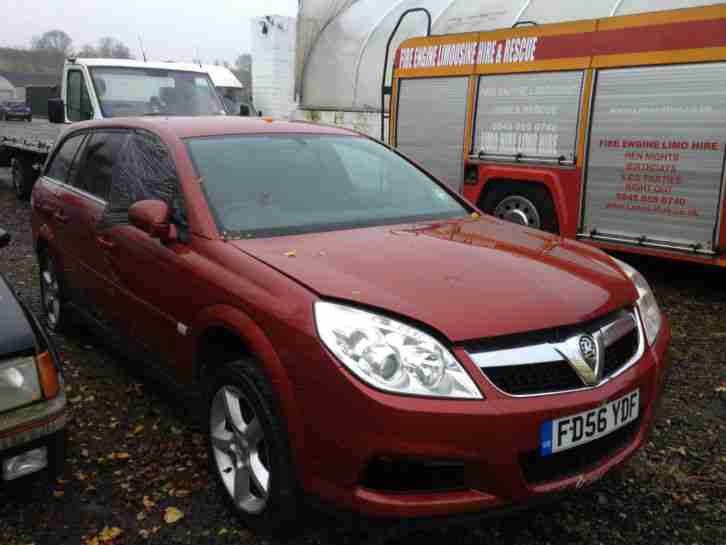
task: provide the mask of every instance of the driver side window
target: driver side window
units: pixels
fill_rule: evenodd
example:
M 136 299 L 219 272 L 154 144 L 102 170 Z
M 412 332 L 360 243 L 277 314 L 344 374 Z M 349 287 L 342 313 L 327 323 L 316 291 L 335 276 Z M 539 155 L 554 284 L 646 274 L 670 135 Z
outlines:
M 93 115 L 92 107 L 88 93 L 84 76 L 80 70 L 70 70 L 67 75 L 67 101 L 66 108 L 69 121 L 81 121 L 91 119 Z

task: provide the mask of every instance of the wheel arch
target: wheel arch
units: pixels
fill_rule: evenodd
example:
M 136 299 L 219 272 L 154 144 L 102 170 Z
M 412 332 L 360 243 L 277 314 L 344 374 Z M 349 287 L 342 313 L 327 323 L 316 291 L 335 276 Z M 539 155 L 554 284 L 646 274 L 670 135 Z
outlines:
M 221 356 L 221 360 L 218 365 L 249 356 L 256 358 L 269 379 L 272 389 L 276 396 L 293 447 L 293 454 L 302 452 L 304 441 L 304 427 L 292 384 L 282 363 L 272 343 L 259 326 L 243 310 L 227 305 L 215 305 L 205 309 L 191 326 L 193 354 L 193 379 L 199 384 L 209 377 L 217 365 L 211 366 L 205 361 L 208 357 Z M 296 461 L 305 457 L 295 455 Z
M 480 173 L 481 188 L 476 200 L 477 205 L 480 209 L 483 202 L 490 193 L 497 188 L 507 185 L 516 185 L 520 184 L 532 187 L 545 189 L 552 201 L 556 216 L 556 221 L 562 234 L 568 227 L 567 223 L 570 213 L 568 209 L 566 196 L 562 181 L 557 173 L 541 170 L 509 168 L 505 169 L 494 169 L 490 172 Z

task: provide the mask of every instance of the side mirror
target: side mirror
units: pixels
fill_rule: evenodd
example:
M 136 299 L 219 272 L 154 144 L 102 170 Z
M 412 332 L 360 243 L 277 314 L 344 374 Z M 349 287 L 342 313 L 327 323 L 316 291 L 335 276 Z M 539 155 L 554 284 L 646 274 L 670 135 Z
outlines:
M 239 115 L 242 116 L 246 117 L 250 116 L 250 109 L 248 105 L 243 104 L 241 105 L 240 106 L 240 111 Z
M 7 246 L 11 239 L 10 233 L 1 228 L 0 229 L 0 248 Z
M 170 213 L 170 209 L 167 203 L 159 200 L 144 200 L 134 203 L 129 209 L 128 214 L 130 223 L 145 232 L 153 238 L 158 238 L 163 242 L 167 242 L 173 239 L 175 230 L 169 223 Z
M 48 116 L 50 123 L 55 123 L 57 124 L 65 122 L 65 106 L 63 100 L 60 98 L 49 98 L 48 101 Z

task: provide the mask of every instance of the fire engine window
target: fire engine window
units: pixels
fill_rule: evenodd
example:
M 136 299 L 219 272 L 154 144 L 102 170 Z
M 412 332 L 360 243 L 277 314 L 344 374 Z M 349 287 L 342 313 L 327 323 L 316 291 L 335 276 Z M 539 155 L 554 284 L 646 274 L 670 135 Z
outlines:
M 128 210 L 131 205 L 140 200 L 162 200 L 172 208 L 172 221 L 179 227 L 186 228 L 187 222 L 185 209 L 180 190 L 175 164 L 166 147 L 156 136 L 144 131 L 138 131 L 131 135 L 123 148 L 119 151 L 114 169 L 109 199 L 109 205 L 104 214 L 104 224 L 121 224 L 128 223 Z
M 86 134 L 77 134 L 65 140 L 56 154 L 50 163 L 45 175 L 57 181 L 65 183 L 69 183 L 72 164 L 85 135 Z
M 557 73 L 518 74 L 487 76 L 480 77 L 473 153 L 493 157 L 501 156 L 508 157 L 517 156 L 534 159 L 559 159 L 565 162 L 574 163 L 575 159 L 580 102 L 583 77 L 581 72 L 563 72 Z

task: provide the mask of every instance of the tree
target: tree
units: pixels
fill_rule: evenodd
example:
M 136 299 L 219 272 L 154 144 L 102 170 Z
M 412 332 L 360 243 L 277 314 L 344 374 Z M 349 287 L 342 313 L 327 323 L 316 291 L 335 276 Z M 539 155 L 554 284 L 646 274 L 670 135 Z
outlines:
M 56 52 L 65 56 L 69 55 L 72 50 L 72 40 L 68 34 L 61 30 L 53 30 L 47 31 L 40 36 L 33 37 L 31 43 L 33 49 Z
M 112 58 L 127 59 L 133 59 L 129 48 L 121 42 L 111 37 L 104 37 L 99 39 L 96 46 L 89 44 L 84 45 L 78 54 L 81 57 Z

